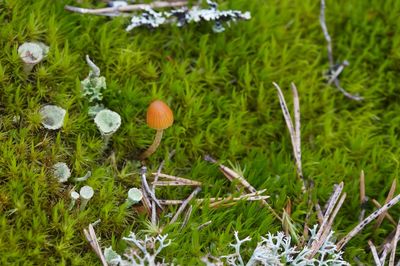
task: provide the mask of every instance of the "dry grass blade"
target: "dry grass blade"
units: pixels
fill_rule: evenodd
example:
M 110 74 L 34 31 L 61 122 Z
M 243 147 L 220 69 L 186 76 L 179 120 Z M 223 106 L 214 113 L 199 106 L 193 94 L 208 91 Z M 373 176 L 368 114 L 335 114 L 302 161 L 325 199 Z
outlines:
M 181 229 L 187 224 L 189 220 L 193 209 L 192 205 L 189 205 L 189 207 L 185 214 L 184 220 L 181 226 Z
M 169 175 L 161 173 L 152 173 L 152 175 L 169 179 L 169 181 L 160 181 L 156 180 L 156 179 L 152 182 L 153 186 L 186 186 L 184 185 L 191 186 L 201 186 L 202 184 L 201 182 L 188 179 L 180 177 Z
M 334 219 L 336 216 L 342 205 L 343 204 L 346 197 L 346 193 L 344 193 L 341 197 L 331 215 L 330 216 L 329 220 L 321 236 L 322 237 L 315 239 L 317 240 L 314 247 L 312 245 L 311 249 L 313 250 L 311 257 L 315 256 L 315 255 L 321 247 L 325 241 L 331 231 L 332 226 Z
M 315 250 L 315 249 L 318 244 L 318 242 L 321 238 L 322 234 L 326 231 L 329 220 L 328 220 L 331 215 L 332 211 L 334 208 L 342 192 L 344 184 L 342 181 L 340 184 L 336 186 L 334 191 L 327 204 L 327 208 L 324 214 L 322 222 L 316 235 L 314 240 L 311 245 L 311 249 Z
M 146 174 L 147 168 L 144 166 L 142 166 L 141 172 L 141 176 L 142 186 L 148 195 L 155 204 L 161 209 L 163 209 L 163 208 L 157 199 L 155 195 L 155 193 L 153 193 L 152 188 L 151 190 L 147 182 Z
M 400 218 L 399 220 L 396 228 L 396 232 L 392 242 L 391 251 L 391 253 L 389 261 L 389 266 L 394 266 L 395 260 L 395 256 L 398 240 L 399 242 L 400 232 Z
M 298 171 L 298 173 L 302 179 L 303 178 L 302 167 L 301 145 L 301 132 L 300 111 L 300 105 L 298 92 L 297 88 L 293 82 L 292 81 L 291 85 L 293 96 L 294 114 L 295 126 L 295 141 L 296 139 L 295 146 L 297 158 L 296 162 Z
M 385 263 L 385 262 L 388 252 L 391 247 L 391 244 L 390 243 L 386 243 L 384 246 L 380 259 L 380 262 L 383 266 Z
M 368 243 L 370 247 L 372 255 L 373 255 L 374 261 L 376 266 L 381 266 L 380 260 L 375 246 L 374 245 L 371 240 L 368 240 Z
M 295 124 L 293 124 L 290 113 L 288 108 L 283 94 L 281 89 L 277 83 L 273 82 L 273 84 L 277 90 L 280 104 L 282 111 L 291 139 L 294 157 L 295 157 L 295 162 L 298 176 L 303 180 L 303 189 L 302 187 L 303 193 L 306 188 L 306 184 L 303 175 L 302 171 L 301 154 L 300 127 L 300 107 L 298 94 L 296 86 L 292 83 L 291 85 L 293 94 L 294 108 L 294 114 Z
M 385 204 L 390 201 L 393 197 L 396 189 L 396 179 L 394 179 L 391 186 L 390 190 L 385 201 Z M 376 223 L 374 227 L 376 229 L 377 227 L 378 229 L 381 224 L 387 212 L 384 212 L 377 218 Z
M 359 221 L 361 221 L 364 219 L 365 211 L 366 204 L 367 200 L 365 192 L 365 177 L 363 169 L 360 174 L 360 183 L 359 181 L 360 189 L 360 203 L 361 211 L 359 217 Z
M 158 169 L 156 173 L 152 173 L 154 176 L 154 180 L 151 189 L 153 194 L 155 195 L 155 189 L 157 184 L 153 184 L 156 183 L 157 183 L 159 177 L 164 166 L 165 162 L 165 160 L 163 160 L 160 164 Z M 151 220 L 152 224 L 157 224 L 157 216 L 156 203 L 153 201 L 151 204 Z M 170 160 L 175 154 L 175 150 L 173 150 L 169 153 L 168 160 Z
M 397 224 L 392 216 L 387 212 L 385 212 L 385 216 L 392 224 L 396 226 Z M 372 203 L 376 206 L 374 207 L 381 208 L 382 206 L 379 202 L 374 199 L 372 199 Z
M 186 200 L 184 200 L 173 217 L 170 222 L 170 224 L 175 223 L 179 216 L 183 211 L 189 203 L 201 190 L 201 188 L 197 187 L 189 196 Z
M 92 224 L 89 224 L 88 230 L 84 229 L 83 231 L 85 236 L 87 240 L 90 244 L 92 248 L 101 261 L 103 266 L 108 266 L 108 265 L 103 254 L 100 246 L 97 239 L 94 229 Z
M 337 243 L 337 249 L 340 250 L 347 244 L 349 240 L 362 230 L 365 226 L 371 222 L 376 218 L 382 213 L 385 212 L 400 201 L 400 194 L 399 194 L 389 202 L 381 207 L 381 208 L 377 210 L 361 222 L 351 231 L 343 238 Z

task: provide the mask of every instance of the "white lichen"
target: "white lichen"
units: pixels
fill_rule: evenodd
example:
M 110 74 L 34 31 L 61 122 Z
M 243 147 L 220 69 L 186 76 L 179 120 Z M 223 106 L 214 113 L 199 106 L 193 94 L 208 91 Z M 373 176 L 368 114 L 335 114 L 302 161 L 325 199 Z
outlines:
M 158 258 L 157 257 L 163 249 L 171 244 L 171 240 L 167 240 L 168 235 L 160 235 L 156 237 L 150 237 L 146 235 L 143 239 L 138 239 L 135 233 L 131 232 L 128 237 L 122 239 L 127 242 L 133 247 L 127 249 L 124 255 L 125 259 L 124 259 L 110 247 L 106 248 L 103 253 L 105 257 L 107 262 L 111 265 L 129 266 L 162 265 L 171 265 Z
M 106 89 L 106 82 L 105 77 L 101 76 L 100 75 L 100 70 L 98 66 L 94 64 L 94 62 L 90 60 L 89 56 L 87 54 L 86 59 L 87 63 L 91 70 L 90 71 L 88 76 L 82 81 L 81 80 L 82 92 L 83 96 L 87 97 L 90 103 L 98 101 L 101 101 L 103 98 L 102 91 Z
M 269 265 L 273 266 L 286 265 L 297 265 L 301 266 L 310 265 L 338 265 L 351 265 L 342 259 L 342 252 L 338 252 L 335 244 L 333 241 L 333 233 L 332 230 L 323 244 L 313 257 L 312 255 L 314 251 L 307 246 L 299 248 L 292 243 L 290 236 L 286 236 L 282 231 L 275 234 L 268 233 L 266 237 L 262 237 L 260 243 L 259 241 L 249 260 L 245 263 L 241 254 L 241 247 L 243 243 L 252 240 L 248 237 L 242 240 L 239 239 L 238 232 L 234 232 L 236 243 L 230 245 L 235 249 L 234 253 L 216 258 L 216 262 L 210 262 L 207 257 L 203 258 L 203 262 L 207 265 L 222 265 L 222 260 L 225 260 L 227 265 L 238 266 Z M 311 231 L 311 241 L 315 238 L 316 234 L 317 224 Z
M 53 166 L 53 173 L 54 175 L 58 180 L 61 183 L 67 182 L 70 176 L 71 176 L 71 172 L 69 168 L 66 163 L 62 162 L 59 162 L 54 165 Z
M 121 124 L 121 118 L 119 114 L 113 111 L 107 109 L 103 109 L 105 110 L 100 111 L 95 117 L 94 121 L 98 128 L 100 132 L 103 136 L 109 136 L 116 132 L 120 126 Z
M 39 111 L 40 114 L 42 118 L 42 124 L 46 129 L 55 130 L 59 129 L 63 126 L 64 120 L 66 114 L 66 110 L 58 106 L 52 105 L 47 105 L 42 107 Z
M 131 23 L 126 29 L 128 32 L 135 28 L 143 26 L 150 28 L 156 28 L 163 24 L 175 24 L 180 27 L 190 23 L 194 23 L 214 21 L 213 32 L 222 32 L 226 29 L 222 26 L 222 22 L 235 22 L 239 20 L 248 20 L 252 17 L 249 12 L 243 12 L 236 10 L 230 10 L 222 11 L 218 10 L 218 6 L 215 2 L 207 1 L 209 8 L 205 9 L 201 9 L 197 7 L 193 7 L 192 9 L 184 8 L 176 9 L 169 12 L 157 12 L 150 8 L 146 8 L 143 13 L 137 16 L 132 16 Z

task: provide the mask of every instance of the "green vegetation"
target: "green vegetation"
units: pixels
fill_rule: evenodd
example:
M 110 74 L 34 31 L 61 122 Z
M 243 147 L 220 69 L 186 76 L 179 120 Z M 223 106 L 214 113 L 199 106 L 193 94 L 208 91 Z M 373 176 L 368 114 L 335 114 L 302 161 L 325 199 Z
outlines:
M 111 245 L 119 252 L 126 247 L 121 238 L 132 231 L 144 234 L 142 230 L 153 230 L 146 225 L 147 218 L 123 206 L 129 188 L 140 185 L 138 157 L 153 141 L 154 130 L 146 126 L 145 115 L 148 104 L 154 99 L 164 99 L 174 112 L 175 124 L 164 133 L 160 147 L 148 160 L 149 173 L 155 170 L 174 148 L 177 154 L 165 164 L 164 173 L 190 178 L 205 183 L 199 197 L 223 196 L 235 191 L 235 187 L 226 180 L 216 166 L 202 160 L 205 154 L 210 154 L 228 165 L 229 161 L 243 170 L 248 181 L 258 189 L 266 188 L 273 208 L 280 213 L 290 198 L 293 208 L 292 218 L 302 229 L 308 201 L 301 191 L 301 181 L 297 178 L 290 139 L 282 114 L 273 80 L 280 85 L 291 105 L 289 83 L 295 82 L 299 91 L 302 117 L 303 173 L 314 182 L 313 199 L 325 204 L 335 184 L 343 180 L 348 196 L 333 225 L 338 237 L 342 237 L 357 224 L 359 212 L 359 176 L 361 169 L 366 173 L 366 195 L 383 203 L 392 181 L 399 178 L 400 130 L 400 32 L 400 1 L 393 0 L 347 1 L 327 1 L 327 22 L 333 41 L 335 59 L 349 61 L 350 65 L 341 76 L 342 86 L 349 91 L 361 94 L 366 100 L 358 102 L 347 99 L 332 86 L 327 86 L 322 76 L 328 65 L 325 42 L 319 23 L 319 1 L 284 1 L 242 0 L 221 2 L 221 9 L 231 8 L 251 12 L 252 20 L 232 24 L 224 33 L 214 34 L 208 24 L 190 25 L 184 28 L 164 27 L 154 30 L 136 29 L 129 33 L 124 30 L 129 18 L 109 18 L 69 13 L 63 10 L 64 4 L 76 4 L 75 1 L 17 0 L 0 0 L 0 167 L 0 265 L 94 265 L 100 263 L 86 241 L 82 231 L 88 224 L 100 219 L 96 231 L 104 247 Z M 240 202 L 232 207 L 215 209 L 195 207 L 187 226 L 181 229 L 179 222 L 163 229 L 173 241 L 162 253 L 166 260 L 187 265 L 200 264 L 199 258 L 208 253 L 215 255 L 228 254 L 231 250 L 228 244 L 234 240 L 233 230 L 237 230 L 241 239 L 249 235 L 254 239 L 247 245 L 254 245 L 261 235 L 282 230 L 281 225 L 266 208 L 261 209 L 258 203 Z M 102 138 L 92 118 L 87 115 L 90 104 L 81 94 L 81 81 L 88 75 L 89 69 L 85 60 L 86 53 L 99 66 L 107 82 L 102 101 L 106 107 L 121 114 L 122 124 L 110 141 L 108 149 L 104 151 Z M 52 165 L 63 160 L 71 167 L 72 177 L 81 177 L 91 169 L 92 175 L 87 182 L 77 183 L 76 191 L 84 185 L 92 186 L 96 192 L 84 211 L 68 210 L 70 202 L 69 193 L 74 184 L 60 184 L 52 175 Z M 362 261 L 372 261 L 366 239 L 379 243 L 394 229 L 386 220 L 377 231 L 370 225 L 348 244 L 344 258 L 353 264 L 355 255 Z M 43 42 L 50 47 L 48 57 L 34 68 L 29 77 L 25 74 L 17 50 L 20 44 L 30 40 Z M 56 104 L 67 110 L 64 126 L 61 131 L 48 131 L 41 126 L 39 111 L 44 104 Z M 159 188 L 159 198 L 184 199 L 191 193 L 188 188 Z M 161 214 L 161 224 L 167 224 L 170 218 L 166 217 L 172 208 Z M 198 231 L 196 227 L 210 220 L 211 224 Z M 400 207 L 396 206 L 391 211 L 395 219 Z M 376 208 L 368 205 L 367 214 Z M 314 214 L 310 221 L 317 222 Z M 90 6 L 87 0 L 82 6 Z

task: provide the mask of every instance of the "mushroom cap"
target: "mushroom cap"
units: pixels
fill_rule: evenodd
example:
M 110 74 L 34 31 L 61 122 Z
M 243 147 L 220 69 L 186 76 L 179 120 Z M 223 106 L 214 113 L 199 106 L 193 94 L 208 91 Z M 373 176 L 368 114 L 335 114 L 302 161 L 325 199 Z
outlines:
M 159 100 L 156 100 L 152 102 L 148 108 L 147 113 L 147 123 L 149 127 L 157 130 L 161 130 L 165 129 L 169 127 L 173 124 L 174 119 L 172 111 L 163 101 Z

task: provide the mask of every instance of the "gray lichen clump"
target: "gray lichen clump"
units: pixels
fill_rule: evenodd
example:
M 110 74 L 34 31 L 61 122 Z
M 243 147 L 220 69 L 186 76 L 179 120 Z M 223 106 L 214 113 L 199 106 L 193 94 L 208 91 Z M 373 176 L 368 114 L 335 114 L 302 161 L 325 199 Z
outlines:
M 71 172 L 69 168 L 66 163 L 62 162 L 57 162 L 53 167 L 54 172 L 53 172 L 55 177 L 57 178 L 60 183 L 62 183 L 67 182 L 70 176 L 71 176 Z
M 236 10 L 230 10 L 222 11 L 218 10 L 218 6 L 216 2 L 208 1 L 209 9 L 202 9 L 195 7 L 191 9 L 183 8 L 174 10 L 170 12 L 157 12 L 150 8 L 146 8 L 142 14 L 138 16 L 132 16 L 131 23 L 126 29 L 128 31 L 141 26 L 152 28 L 156 28 L 163 24 L 174 23 L 180 27 L 190 23 L 198 23 L 204 21 L 214 21 L 215 23 L 213 28 L 214 32 L 221 32 L 225 30 L 221 22 L 226 22 L 242 20 L 248 20 L 252 17 L 249 12 L 243 12 Z
M 103 98 L 102 91 L 106 89 L 106 82 L 105 77 L 101 76 L 100 75 L 100 69 L 90 60 L 89 56 L 86 56 L 86 59 L 87 63 L 91 69 L 88 76 L 82 81 L 81 80 L 82 92 L 83 96 L 87 97 L 90 103 L 96 102 L 100 102 Z

